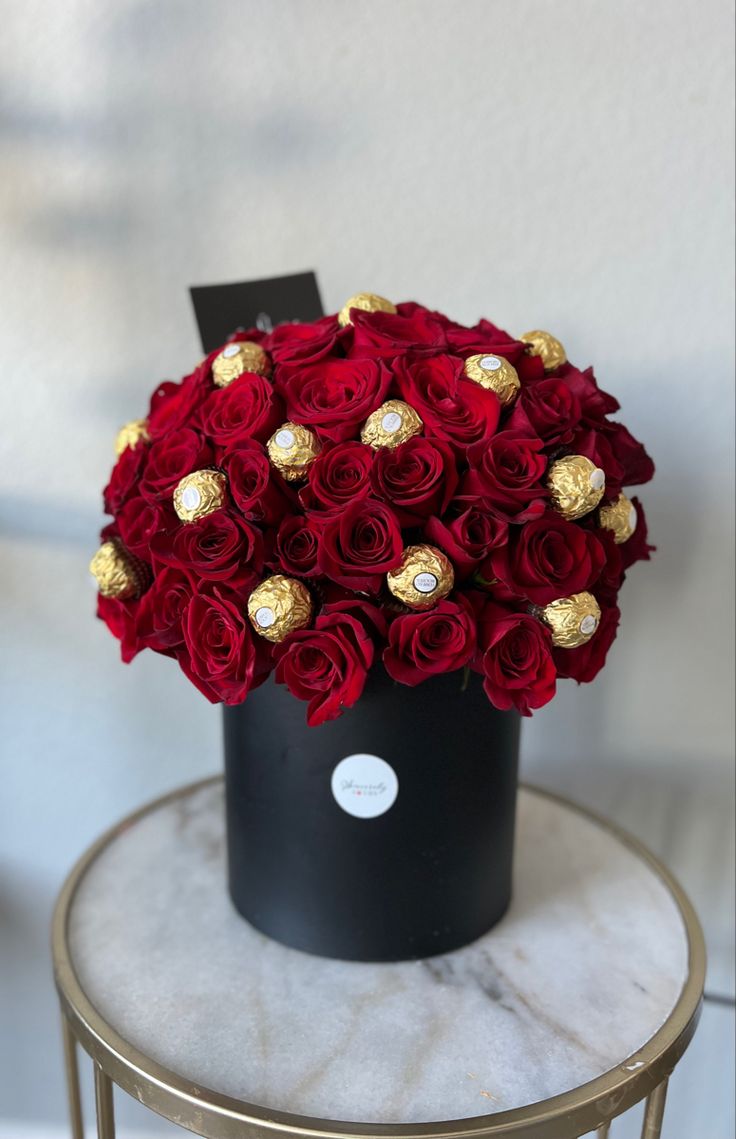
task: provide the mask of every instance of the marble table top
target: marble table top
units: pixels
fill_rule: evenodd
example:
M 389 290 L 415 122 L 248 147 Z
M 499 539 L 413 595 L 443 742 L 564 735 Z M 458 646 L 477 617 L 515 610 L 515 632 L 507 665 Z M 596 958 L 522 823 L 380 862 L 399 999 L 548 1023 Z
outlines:
M 252 929 L 232 908 L 225 887 L 223 788 L 218 780 L 160 806 L 122 831 L 89 866 L 72 901 L 68 938 L 76 974 L 93 1005 L 119 1034 L 156 1062 L 199 1085 L 267 1108 L 328 1119 L 372 1123 L 416 1123 L 486 1115 L 547 1099 L 623 1064 L 661 1027 L 678 999 L 688 971 L 687 937 L 678 907 L 663 879 L 614 833 L 573 808 L 530 789 L 520 791 L 514 897 L 509 913 L 491 932 L 461 951 L 423 961 L 392 964 L 347 963 L 317 958 L 281 946 Z

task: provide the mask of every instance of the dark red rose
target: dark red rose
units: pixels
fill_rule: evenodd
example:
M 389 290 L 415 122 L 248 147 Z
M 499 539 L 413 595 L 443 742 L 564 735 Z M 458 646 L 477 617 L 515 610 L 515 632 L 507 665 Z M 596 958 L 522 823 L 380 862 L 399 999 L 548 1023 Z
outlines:
M 328 607 L 315 621 L 314 628 L 296 631 L 275 647 L 276 682 L 284 684 L 295 697 L 308 702 L 307 725 L 315 726 L 338 717 L 344 709 L 352 706 L 361 695 L 375 652 L 371 629 L 372 619 L 361 620 L 358 606 L 349 611 Z
M 610 423 L 605 426 L 606 436 L 612 452 L 615 458 L 620 465 L 623 473 L 622 478 L 623 485 L 633 486 L 642 484 L 651 480 L 654 475 L 654 464 L 641 443 L 636 439 L 622 423 Z
M 293 505 L 293 498 L 281 479 L 277 479 L 263 446 L 255 440 L 246 439 L 226 451 L 222 459 L 222 465 L 227 475 L 229 491 L 236 505 L 248 519 L 273 526 Z
M 370 475 L 374 452 L 369 446 L 355 441 L 326 446 L 309 469 L 308 481 L 299 494 L 300 501 L 305 508 L 315 511 L 328 512 L 339 510 L 356 498 L 367 495 L 371 490 Z
M 598 579 L 606 562 L 606 549 L 594 531 L 586 529 L 550 511 L 541 518 L 513 530 L 508 544 L 494 551 L 490 562 L 496 577 L 519 597 L 525 598 L 538 605 L 544 605 L 556 599 L 589 589 Z
M 526 716 L 552 699 L 556 688 L 556 670 L 552 652 L 551 635 L 542 623 L 528 614 L 510 612 L 500 606 L 489 604 L 482 613 L 479 637 L 480 662 L 484 676 L 484 690 L 493 705 L 502 710 L 515 709 Z
M 461 359 L 442 355 L 417 361 L 396 360 L 394 374 L 402 399 L 415 409 L 424 422 L 424 435 L 448 442 L 461 453 L 473 444 L 488 440 L 495 430 L 499 419 L 500 405 L 496 395 L 463 376 Z
M 203 430 L 219 448 L 229 448 L 246 439 L 256 439 L 264 443 L 285 418 L 282 404 L 269 379 L 252 373 L 244 373 L 225 387 L 212 391 L 200 410 L 200 419 Z
M 608 606 L 601 606 L 601 618 L 598 628 L 592 638 L 584 645 L 571 649 L 558 648 L 553 651 L 559 677 L 575 679 L 579 683 L 586 683 L 592 681 L 605 663 L 608 651 L 615 639 L 620 618 L 620 611 L 614 603 Z
M 198 432 L 188 428 L 182 428 L 171 433 L 153 443 L 146 450 L 145 463 L 139 483 L 139 491 L 147 500 L 154 503 L 170 498 L 179 480 L 191 472 L 211 466 L 213 459 L 211 448 Z
M 503 431 L 486 442 L 476 444 L 469 452 L 470 469 L 463 482 L 460 497 L 471 500 L 477 499 L 500 516 L 512 522 L 521 522 L 540 517 L 544 510 L 547 493 L 543 481 L 548 461 L 542 452 L 543 442 L 536 437 L 511 431 Z
M 399 304 L 397 314 L 378 312 L 369 313 L 354 309 L 352 315 L 352 341 L 344 340 L 349 345 L 348 354 L 351 358 L 370 358 L 379 357 L 390 359 L 410 351 L 414 356 L 446 351 L 446 341 L 443 325 L 432 312 L 413 304 Z
M 126 447 L 118 459 L 111 473 L 110 479 L 103 492 L 103 503 L 106 514 L 117 514 L 128 498 L 134 494 L 137 482 L 148 448 L 144 443 L 140 442 L 136 447 Z
M 594 534 L 597 541 L 602 547 L 604 552 L 604 563 L 600 575 L 590 590 L 601 604 L 614 604 L 625 576 L 621 553 L 622 547 L 616 544 L 612 533 L 597 526 L 595 516 L 590 519 L 583 520 L 588 524 L 584 528 Z
M 269 336 L 267 343 L 268 350 L 274 362 L 279 365 L 293 363 L 306 364 L 311 363 L 331 354 L 335 348 L 338 339 L 339 327 L 334 316 L 329 316 L 311 323 L 296 323 L 278 325 Z
M 475 617 L 470 603 L 459 593 L 455 600 L 442 600 L 429 611 L 398 616 L 389 627 L 388 644 L 383 654 L 383 663 L 390 676 L 399 682 L 413 687 L 432 676 L 456 670 L 468 664 L 475 651 L 476 643 Z
M 141 645 L 159 652 L 166 652 L 182 644 L 184 637 L 182 625 L 185 612 L 193 594 L 192 581 L 186 573 L 170 567 L 163 567 L 157 574 L 152 584 L 142 597 L 136 613 L 136 633 Z
M 444 513 L 458 483 L 458 476 L 453 452 L 450 446 L 438 440 L 431 441 L 420 436 L 415 436 L 393 449 L 381 448 L 377 452 L 371 473 L 371 481 L 375 495 L 390 504 L 402 526 L 414 526 L 430 516 Z
M 149 561 L 151 557 L 150 548 L 154 535 L 176 525 L 176 516 L 172 507 L 167 503 L 151 503 L 138 494 L 127 500 L 117 516 L 117 523 L 120 536 L 126 548 L 137 556 Z
M 646 518 L 642 504 L 637 497 L 633 497 L 631 501 L 637 513 L 637 523 L 635 531 L 629 539 L 618 547 L 621 555 L 623 570 L 627 569 L 636 562 L 642 560 L 650 560 L 650 553 L 657 549 L 648 543 L 648 530 Z
M 299 577 L 316 575 L 318 572 L 317 563 L 319 539 L 319 529 L 314 521 L 300 515 L 292 515 L 283 519 L 277 532 L 272 556 L 268 560 L 269 566 L 276 571 Z
M 138 604 L 136 600 L 123 601 L 113 598 L 108 598 L 98 595 L 97 602 L 97 617 L 105 623 L 109 630 L 120 642 L 120 650 L 123 663 L 129 663 L 144 646 L 140 644 L 137 634 L 135 617 Z
M 567 443 L 571 440 L 582 416 L 580 401 L 573 391 L 564 381 L 554 377 L 523 386 L 507 425 L 510 430 L 525 430 L 527 422 L 533 431 L 546 445 Z
M 616 412 L 620 407 L 618 401 L 611 395 L 599 388 L 592 367 L 582 371 L 567 363 L 556 370 L 555 379 L 563 382 L 580 403 L 582 422 L 588 426 L 599 427 L 607 416 Z
M 367 417 L 382 403 L 391 380 L 391 374 L 381 361 L 369 360 L 326 359 L 306 366 L 282 366 L 277 373 L 277 388 L 284 395 L 289 419 L 315 430 L 320 437 L 337 442 L 353 437 Z
M 375 594 L 380 590 L 385 574 L 399 564 L 403 550 L 401 531 L 395 515 L 385 504 L 369 498 L 361 498 L 348 505 L 339 516 L 331 516 L 326 519 L 320 538 L 318 564 L 320 571 L 337 584 L 354 590 Z
M 211 703 L 222 701 L 229 705 L 241 703 L 252 689 L 264 679 L 270 664 L 267 643 L 252 632 L 246 616 L 246 606 L 242 596 L 222 586 L 217 586 L 209 592 L 196 594 L 187 607 L 183 621 L 184 645 L 179 647 L 177 655 L 182 670 Z
M 193 425 L 196 411 L 202 403 L 211 389 L 205 365 L 201 365 L 179 383 L 164 381 L 153 394 L 150 405 L 148 421 L 148 433 L 154 441 L 173 431 Z
M 188 571 L 195 579 L 203 578 L 209 581 L 225 581 L 239 585 L 252 582 L 263 569 L 263 542 L 261 533 L 249 523 L 233 517 L 224 510 L 218 510 L 192 523 L 180 524 L 176 530 L 155 537 L 152 546 L 155 562 Z
M 508 539 L 508 524 L 478 505 L 458 502 L 450 505 L 450 513 L 455 505 L 461 512 L 452 517 L 441 520 L 435 517 L 429 519 L 425 528 L 425 536 L 427 541 L 445 551 L 453 564 L 456 580 L 462 580 L 478 570 L 496 547 L 505 545 Z
M 466 328 L 460 325 L 452 324 L 445 330 L 450 350 L 465 358 L 473 354 L 488 353 L 497 354 L 510 362 L 517 371 L 522 383 L 544 378 L 544 367 L 541 359 L 528 353 L 524 343 L 513 338 L 508 333 L 486 320 L 481 320 L 471 328 Z

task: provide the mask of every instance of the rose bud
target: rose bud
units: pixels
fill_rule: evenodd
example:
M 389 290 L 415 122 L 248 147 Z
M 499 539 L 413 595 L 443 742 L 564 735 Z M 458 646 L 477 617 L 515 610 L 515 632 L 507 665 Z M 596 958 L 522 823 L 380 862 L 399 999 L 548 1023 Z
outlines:
M 566 363 L 567 359 L 564 347 L 559 340 L 546 331 L 535 330 L 523 334 L 520 338 L 528 347 L 530 354 L 541 358 L 546 372 L 551 372 Z
M 96 580 L 99 592 L 103 597 L 124 600 L 140 596 L 148 583 L 149 571 L 146 565 L 128 551 L 118 539 L 112 539 L 103 543 L 90 562 L 89 568 Z
M 551 629 L 553 644 L 560 648 L 575 648 L 584 644 L 596 633 L 601 617 L 601 610 L 594 596 L 587 592 L 581 592 L 566 598 L 560 598 L 539 609 L 534 609 L 535 614 Z
M 615 501 L 601 505 L 599 512 L 599 524 L 602 528 L 613 532 L 615 544 L 622 544 L 628 541 L 636 530 L 638 518 L 636 507 L 622 491 Z
M 291 422 L 286 422 L 272 435 L 267 444 L 268 455 L 273 465 L 287 481 L 296 481 L 306 477 L 308 469 L 321 450 L 319 442 L 315 434 L 304 426 Z
M 150 443 L 150 436 L 148 432 L 148 423 L 147 419 L 138 419 L 130 422 L 124 425 L 119 431 L 115 440 L 115 452 L 119 457 L 127 447 L 135 448 L 139 442 Z
M 338 321 L 340 326 L 344 327 L 352 323 L 351 316 L 351 309 L 357 309 L 366 312 L 383 312 L 396 314 L 397 308 L 392 302 L 378 295 L 370 293 L 359 293 L 350 297 L 338 314 Z
M 199 470 L 185 476 L 178 483 L 173 494 L 173 504 L 175 512 L 180 520 L 188 523 L 193 522 L 221 508 L 224 504 L 227 482 L 226 477 L 222 472 L 215 470 Z
M 228 344 L 215 358 L 212 364 L 212 374 L 215 385 L 219 387 L 225 387 L 245 372 L 266 376 L 270 374 L 271 366 L 268 356 L 260 345 L 251 341 L 242 341 Z
M 405 548 L 399 567 L 387 574 L 388 588 L 395 597 L 410 608 L 417 610 L 429 609 L 450 593 L 454 584 L 454 573 L 452 565 L 444 553 L 435 547 L 427 545 L 415 545 Z
M 494 392 L 503 406 L 507 406 L 515 400 L 520 388 L 520 381 L 517 371 L 504 357 L 491 353 L 472 355 L 466 359 L 464 365 L 464 372 L 465 376 L 485 388 Z
M 261 636 L 272 642 L 281 642 L 290 632 L 308 627 L 312 616 L 312 602 L 309 592 L 299 580 L 276 574 L 262 582 L 249 596 L 247 606 L 249 619 L 255 631 Z
M 568 455 L 557 460 L 550 465 L 547 475 L 547 484 L 550 490 L 553 505 L 557 512 L 570 521 L 580 518 L 599 505 L 605 490 L 605 472 L 584 455 Z
M 375 449 L 383 447 L 395 448 L 422 431 L 423 423 L 416 411 L 404 401 L 394 399 L 387 401 L 367 418 L 361 432 L 361 441 Z

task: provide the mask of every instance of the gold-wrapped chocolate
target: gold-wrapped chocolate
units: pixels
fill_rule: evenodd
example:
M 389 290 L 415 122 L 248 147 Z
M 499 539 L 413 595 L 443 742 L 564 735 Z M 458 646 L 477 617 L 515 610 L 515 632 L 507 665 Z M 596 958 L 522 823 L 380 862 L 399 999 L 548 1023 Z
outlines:
M 623 544 L 632 536 L 636 529 L 638 520 L 636 507 L 622 491 L 615 501 L 603 504 L 599 511 L 599 523 L 602 528 L 612 531 L 616 544 Z
M 441 550 L 429 545 L 413 545 L 405 549 L 399 567 L 387 574 L 388 588 L 395 597 L 409 607 L 416 610 L 429 609 L 449 594 L 454 584 L 454 573 L 452 565 L 447 557 Z
M 215 385 L 219 387 L 226 387 L 246 371 L 260 375 L 267 376 L 271 373 L 271 365 L 268 355 L 260 345 L 251 341 L 242 341 L 229 343 L 218 355 L 212 363 L 212 374 Z
M 173 504 L 176 514 L 182 522 L 191 523 L 221 508 L 224 504 L 227 483 L 226 476 L 218 470 L 203 469 L 185 476 L 178 482 L 173 494 Z
M 290 632 L 307 627 L 310 623 L 312 615 L 312 600 L 306 587 L 296 579 L 277 574 L 265 580 L 250 594 L 247 605 L 248 616 L 252 626 L 259 635 L 273 642 L 281 642 Z
M 547 485 L 551 493 L 551 499 L 555 510 L 568 520 L 574 520 L 582 517 L 594 509 L 601 502 L 605 489 L 605 472 L 584 455 L 568 455 L 554 461 L 550 466 L 547 473 Z
M 286 421 L 268 440 L 267 449 L 270 461 L 287 481 L 297 481 L 306 477 L 308 469 L 321 450 L 320 444 L 315 434 L 305 426 Z
M 140 442 L 150 442 L 150 437 L 148 431 L 148 423 L 147 419 L 140 419 L 129 422 L 122 427 L 117 434 L 115 441 L 115 452 L 119 457 L 127 447 L 135 447 Z
M 421 432 L 423 426 L 423 422 L 417 412 L 408 404 L 400 400 L 393 399 L 387 401 L 368 417 L 361 431 L 361 441 L 377 450 L 382 447 L 394 448 Z
M 549 372 L 554 370 L 567 362 L 565 350 L 561 342 L 549 333 L 541 330 L 533 330 L 522 335 L 520 339 L 527 345 L 532 355 L 539 356 L 542 360 L 545 370 Z
M 558 599 L 536 611 L 541 619 L 551 629 L 553 645 L 562 648 L 573 648 L 581 646 L 591 639 L 598 627 L 601 615 L 600 607 L 593 595 L 588 592 L 581 592 L 565 598 Z
M 110 539 L 103 543 L 93 557 L 89 566 L 90 571 L 96 580 L 99 592 L 103 597 L 125 600 L 137 597 L 143 592 L 148 582 L 149 572 L 145 564 L 129 552 L 118 539 Z
M 367 312 L 382 312 L 394 314 L 397 312 L 396 306 L 390 301 L 378 295 L 366 292 L 356 294 L 350 297 L 338 314 L 338 323 L 343 327 L 352 323 L 349 310 L 356 309 Z
M 520 381 L 515 368 L 503 357 L 490 352 L 470 356 L 465 360 L 464 372 L 467 377 L 485 388 L 494 392 L 503 406 L 508 405 L 514 401 L 520 388 Z

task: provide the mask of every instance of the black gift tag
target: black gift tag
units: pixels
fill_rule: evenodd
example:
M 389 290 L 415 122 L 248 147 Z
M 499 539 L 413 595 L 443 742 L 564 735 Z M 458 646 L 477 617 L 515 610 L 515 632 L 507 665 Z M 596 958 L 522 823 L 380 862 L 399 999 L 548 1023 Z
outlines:
M 249 282 L 191 287 L 190 291 L 203 349 L 207 354 L 218 347 L 237 329 L 257 327 L 265 333 L 280 323 L 298 321 L 313 321 L 324 315 L 315 272 L 309 272 Z

